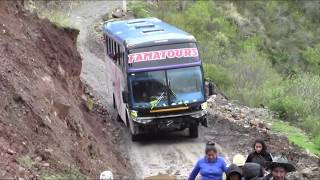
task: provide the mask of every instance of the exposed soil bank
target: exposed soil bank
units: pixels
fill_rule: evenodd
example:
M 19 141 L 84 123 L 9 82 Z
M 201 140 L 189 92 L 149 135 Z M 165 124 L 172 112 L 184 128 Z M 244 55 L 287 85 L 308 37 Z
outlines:
M 87 96 L 84 92 L 84 86 L 80 80 L 82 62 L 76 46 L 76 42 L 79 30 L 57 27 L 47 20 L 43 20 L 25 10 L 21 1 L 0 1 L 0 102 L 0 178 L 24 178 L 29 179 L 37 177 L 41 179 L 56 174 L 67 175 L 72 174 L 77 177 L 88 176 L 96 179 L 101 172 L 110 169 L 116 177 L 129 177 L 132 173 L 121 153 L 120 154 L 115 139 L 116 128 L 110 125 L 108 114 L 100 115 L 95 112 L 89 111 L 86 105 Z

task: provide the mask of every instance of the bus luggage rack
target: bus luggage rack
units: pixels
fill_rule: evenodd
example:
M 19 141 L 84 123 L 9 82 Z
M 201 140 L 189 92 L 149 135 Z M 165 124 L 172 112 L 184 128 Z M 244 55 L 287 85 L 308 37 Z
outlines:
M 164 31 L 164 29 L 152 29 L 150 30 L 144 30 L 141 32 L 146 33 L 155 32 Z
M 132 21 L 128 21 L 127 24 L 134 24 L 147 22 L 144 20 L 134 20 Z
M 153 24 L 144 24 L 143 25 L 139 25 L 135 26 L 136 29 L 147 28 L 151 28 L 156 26 Z

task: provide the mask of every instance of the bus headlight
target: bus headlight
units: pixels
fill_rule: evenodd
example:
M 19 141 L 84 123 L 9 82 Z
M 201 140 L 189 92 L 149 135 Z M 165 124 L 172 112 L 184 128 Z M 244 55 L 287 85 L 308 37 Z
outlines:
M 206 110 L 202 110 L 198 112 L 199 113 L 193 114 L 191 116 L 192 118 L 196 118 L 197 119 L 202 117 L 206 115 L 207 113 L 207 111 Z
M 137 119 L 138 115 L 138 111 L 132 110 L 130 111 L 130 115 L 133 121 L 134 120 L 135 121 Z
M 207 106 L 207 102 L 205 102 L 201 104 L 201 108 L 202 110 L 206 110 L 208 105 Z

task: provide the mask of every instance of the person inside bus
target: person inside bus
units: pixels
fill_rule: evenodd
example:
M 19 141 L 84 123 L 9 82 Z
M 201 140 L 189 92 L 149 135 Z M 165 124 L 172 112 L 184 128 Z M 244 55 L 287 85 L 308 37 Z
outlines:
M 135 102 L 140 103 L 148 102 L 148 93 L 146 91 L 145 84 L 142 82 L 134 82 L 133 89 L 134 89 L 133 93 L 135 101 Z
M 206 145 L 205 152 L 205 157 L 198 160 L 188 179 L 189 180 L 194 180 L 200 171 L 201 179 L 202 180 L 222 180 L 223 175 L 227 170 L 226 162 L 225 161 L 222 157 L 218 155 L 218 152 L 214 142 L 209 141 Z

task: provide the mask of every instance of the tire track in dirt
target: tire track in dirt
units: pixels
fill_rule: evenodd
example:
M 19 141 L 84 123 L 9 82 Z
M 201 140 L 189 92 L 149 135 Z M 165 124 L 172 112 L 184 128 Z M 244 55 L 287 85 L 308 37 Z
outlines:
M 200 134 L 199 138 L 195 139 L 191 139 L 187 137 L 186 132 L 178 132 L 166 134 L 150 135 L 144 139 L 140 142 L 131 142 L 130 134 L 126 127 L 121 128 L 124 132 L 126 139 L 125 149 L 128 149 L 128 154 L 130 158 L 132 165 L 136 170 L 136 178 L 140 178 L 139 179 L 151 176 L 162 174 L 166 174 L 174 176 L 179 179 L 186 179 L 191 171 L 194 165 L 198 159 L 204 156 L 205 143 L 208 140 L 212 139 L 205 134 L 208 129 L 204 128 L 200 128 Z M 218 143 L 216 145 L 222 156 L 226 157 L 226 153 L 222 147 Z

